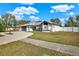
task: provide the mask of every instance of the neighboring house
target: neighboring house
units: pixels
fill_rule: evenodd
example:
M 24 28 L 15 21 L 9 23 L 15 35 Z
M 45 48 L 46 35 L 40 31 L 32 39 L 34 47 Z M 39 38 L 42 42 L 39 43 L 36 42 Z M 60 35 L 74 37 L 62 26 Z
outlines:
M 27 31 L 36 31 L 47 32 L 51 32 L 49 31 L 53 32 L 58 31 L 62 31 L 62 28 L 59 26 L 54 25 L 50 22 L 44 21 L 42 22 L 35 22 L 22 25 L 21 24 L 20 30 Z

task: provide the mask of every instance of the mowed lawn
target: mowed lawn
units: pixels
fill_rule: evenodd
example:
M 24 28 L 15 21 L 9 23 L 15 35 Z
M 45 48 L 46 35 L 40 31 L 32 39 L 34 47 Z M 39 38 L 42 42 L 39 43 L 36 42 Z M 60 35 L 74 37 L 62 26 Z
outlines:
M 79 47 L 79 32 L 47 32 L 49 33 L 43 32 L 34 32 L 34 35 L 33 35 L 28 38 L 31 38 L 41 40 L 52 42 L 64 44 L 70 45 L 77 46 Z
M 65 56 L 69 54 L 62 53 L 55 51 L 44 48 L 43 48 L 29 44 L 23 43 L 25 42 L 17 41 L 16 42 L 8 43 L 10 44 L 1 45 L 0 48 L 0 56 Z

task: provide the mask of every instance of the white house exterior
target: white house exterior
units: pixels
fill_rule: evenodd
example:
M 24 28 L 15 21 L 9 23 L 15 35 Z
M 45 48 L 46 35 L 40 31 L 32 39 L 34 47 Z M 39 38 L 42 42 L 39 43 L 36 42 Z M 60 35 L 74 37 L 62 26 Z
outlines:
M 36 31 L 47 32 L 51 32 L 60 31 L 64 30 L 59 26 L 54 25 L 51 23 L 46 21 L 42 21 L 44 22 L 32 23 L 21 25 L 20 30 L 27 31 Z

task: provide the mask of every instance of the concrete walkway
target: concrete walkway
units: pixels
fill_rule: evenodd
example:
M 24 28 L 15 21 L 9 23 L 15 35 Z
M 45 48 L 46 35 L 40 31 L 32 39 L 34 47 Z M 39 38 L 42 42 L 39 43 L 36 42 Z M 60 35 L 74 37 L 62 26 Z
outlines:
M 21 41 L 32 44 L 38 46 L 49 49 L 58 51 L 72 55 L 79 56 L 79 47 L 68 45 L 61 44 L 55 43 L 44 41 L 32 39 L 27 38 L 22 40 Z
M 11 34 L 7 34 L 7 32 L 2 33 L 0 33 L 5 35 L 2 37 L 0 37 L 0 45 L 8 43 L 19 40 L 23 39 L 33 34 L 33 33 L 26 32 L 20 31 L 22 32 L 13 32 L 13 34 L 9 35 Z

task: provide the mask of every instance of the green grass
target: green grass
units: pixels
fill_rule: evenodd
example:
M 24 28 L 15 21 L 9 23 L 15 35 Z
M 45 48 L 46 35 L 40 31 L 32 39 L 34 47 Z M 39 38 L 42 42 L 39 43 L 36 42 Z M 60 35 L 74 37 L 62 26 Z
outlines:
M 0 48 L 0 56 L 50 56 L 48 55 L 53 56 L 51 55 L 56 56 L 65 56 L 70 54 L 61 53 L 56 51 L 55 51 L 44 48 L 43 48 L 29 44 L 23 43 L 25 42 L 17 41 L 16 42 L 8 43 L 10 44 L 1 45 Z
M 34 35 L 33 35 L 28 38 L 31 38 L 41 40 L 45 40 L 46 41 L 59 43 L 64 44 L 70 45 L 77 46 L 79 47 L 79 32 L 50 32 L 52 33 L 48 32 L 50 33 L 40 32 L 34 32 Z

